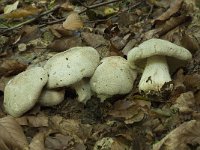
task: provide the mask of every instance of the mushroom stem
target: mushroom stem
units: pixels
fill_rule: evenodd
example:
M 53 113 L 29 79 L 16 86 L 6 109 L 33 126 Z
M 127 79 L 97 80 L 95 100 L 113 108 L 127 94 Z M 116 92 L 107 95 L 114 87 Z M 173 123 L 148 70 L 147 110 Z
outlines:
M 80 102 L 84 103 L 85 105 L 87 101 L 91 98 L 92 94 L 89 82 L 87 79 L 83 79 L 79 81 L 72 85 L 72 88 L 74 88 L 78 96 L 77 100 Z
M 170 76 L 167 62 L 165 56 L 154 56 L 147 58 L 147 62 L 143 73 L 141 79 L 139 83 L 139 90 L 142 91 L 146 92 L 153 91 L 160 91 L 160 90 L 166 81 L 167 82 L 171 81 L 171 77 Z

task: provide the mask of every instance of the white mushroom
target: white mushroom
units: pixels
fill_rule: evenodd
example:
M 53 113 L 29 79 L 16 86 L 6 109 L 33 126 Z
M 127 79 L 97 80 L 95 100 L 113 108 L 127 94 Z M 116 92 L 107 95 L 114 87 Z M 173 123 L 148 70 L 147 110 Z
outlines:
M 29 110 L 34 106 L 38 99 L 38 97 L 39 97 L 43 87 L 46 83 L 48 79 L 46 71 L 42 68 L 40 67 L 36 67 L 25 71 L 19 74 L 9 81 L 5 88 L 4 95 L 4 107 L 6 112 L 11 115 L 15 117 L 19 117 L 20 116 Z
M 137 47 L 133 48 L 128 54 L 128 60 L 133 67 L 137 66 L 144 69 L 141 79 L 139 83 L 139 90 L 142 91 L 146 92 L 153 91 L 160 91 L 160 90 L 165 83 L 171 81 L 170 72 L 174 72 L 178 67 L 183 66 L 185 61 L 190 60 L 192 57 L 191 53 L 186 49 L 180 46 L 178 46 L 168 41 L 159 39 L 151 39 L 144 42 Z
M 63 52 L 57 54 L 48 60 L 44 67 L 48 72 L 49 79 L 47 83 L 47 88 L 51 88 L 49 89 L 60 87 L 68 87 L 73 85 L 74 84 L 78 84 L 77 82 L 81 81 L 84 77 L 91 77 L 99 63 L 100 59 L 100 57 L 98 53 L 94 48 L 90 47 L 75 47 L 70 49 Z M 79 101 L 83 98 L 78 98 Z M 86 100 L 87 99 L 83 100 L 86 101 Z
M 95 71 L 95 72 L 90 81 L 91 89 L 95 92 L 97 93 L 97 97 L 98 97 L 103 101 L 108 98 L 114 95 L 119 94 L 125 94 L 129 93 L 132 89 L 133 87 L 133 83 L 137 75 L 137 73 L 131 69 L 126 59 L 123 58 L 119 56 L 110 56 L 112 57 L 107 57 L 101 60 L 101 64 L 99 65 Z
M 64 89 L 60 90 L 54 90 L 44 89 L 41 94 L 39 98 L 39 103 L 43 106 L 52 106 L 56 105 L 60 103 L 64 100 L 65 91 Z

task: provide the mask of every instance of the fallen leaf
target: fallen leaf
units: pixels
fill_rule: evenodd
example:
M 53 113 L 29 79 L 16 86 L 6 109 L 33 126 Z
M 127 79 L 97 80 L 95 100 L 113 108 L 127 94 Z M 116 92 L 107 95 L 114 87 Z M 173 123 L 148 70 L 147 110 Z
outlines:
M 126 124 L 132 124 L 132 123 L 141 121 L 144 117 L 146 112 L 146 108 L 148 108 L 150 107 L 150 103 L 146 101 L 142 100 L 136 100 L 132 101 L 126 100 L 120 100 L 114 103 L 114 109 L 109 112 L 109 116 L 110 115 L 116 118 L 122 118 Z
M 154 23 L 156 24 L 160 21 L 164 21 L 168 19 L 174 14 L 178 12 L 181 7 L 181 5 L 183 1 L 184 0 L 176 0 L 170 4 L 170 8 L 165 12 L 157 18 L 155 19 Z
M 66 11 L 73 11 L 75 7 L 73 6 L 75 5 L 73 5 L 68 1 L 64 3 L 59 7 Z
M 25 125 L 31 127 L 48 127 L 48 117 L 46 116 L 40 115 L 42 116 L 37 115 L 39 116 L 25 116 L 18 118 L 16 118 L 16 120 L 19 124 L 24 126 Z
M 44 143 L 45 141 L 45 132 L 43 131 L 41 131 L 37 133 L 33 138 L 30 144 L 29 145 L 30 150 L 46 150 Z
M 190 92 L 183 93 L 176 99 L 175 104 L 171 107 L 176 108 L 178 108 L 180 113 L 190 113 L 194 111 L 195 101 L 194 95 L 193 92 L 189 91 Z
M 68 119 L 64 119 L 63 117 L 59 116 L 54 116 L 50 118 L 50 127 L 57 130 L 61 133 L 65 135 L 69 135 L 73 137 L 76 141 L 76 142 L 80 143 L 84 143 L 90 136 L 91 132 L 92 129 L 90 125 L 86 124 L 81 124 L 78 120 Z
M 4 61 L 0 64 L 0 76 L 10 76 L 15 75 L 23 71 L 27 68 L 27 65 L 16 60 L 10 59 L 6 60 L 2 60 Z
M 10 18 L 8 19 L 24 18 L 30 16 L 39 14 L 40 11 L 41 13 L 41 9 L 39 9 L 35 7 L 31 6 L 28 6 L 24 8 L 20 8 L 13 11 L 9 13 L 5 14 L 2 15 L 3 18 L 8 18 L 6 19 Z
M 8 116 L 0 119 L 0 149 L 3 150 L 20 149 L 18 150 L 27 149 L 28 147 L 28 142 L 25 136 L 21 127 L 15 120 L 13 117 Z
M 63 23 L 63 27 L 68 30 L 77 30 L 83 28 L 83 22 L 82 22 L 80 17 L 78 13 L 74 12 L 72 12 Z
M 105 39 L 104 38 L 102 35 L 98 34 L 91 33 L 87 32 L 82 32 L 81 34 L 81 38 L 82 36 L 84 43 L 85 41 L 87 45 L 95 48 L 99 47 L 103 45 L 108 45 L 108 41 Z
M 73 47 L 80 46 L 82 46 L 82 41 L 80 37 L 72 37 L 68 38 L 64 38 L 56 40 L 49 44 L 47 47 L 48 48 L 52 51 L 57 52 L 61 52 Z
M 37 39 L 41 37 L 41 31 L 37 25 L 29 26 L 31 25 L 27 25 L 23 27 L 20 32 L 21 37 L 20 38 L 19 43 L 26 43 L 32 40 L 33 40 Z
M 19 3 L 19 1 L 16 1 L 15 3 L 8 5 L 5 6 L 4 10 L 4 14 L 7 14 L 13 11 L 14 10 L 16 10 Z
M 199 130 L 200 126 L 200 122 L 196 120 L 192 120 L 187 122 L 186 122 L 182 124 L 173 130 L 168 134 L 160 141 L 153 145 L 153 150 L 175 150 L 179 149 L 182 150 L 186 150 L 190 149 L 189 145 L 193 145 L 200 144 L 200 132 Z
M 194 73 L 195 74 L 185 75 L 184 78 L 184 83 L 183 81 L 184 85 L 185 85 L 187 86 L 185 87 L 199 89 L 200 87 L 200 74 Z
M 45 143 L 45 147 L 48 149 L 52 149 L 52 150 L 54 149 L 56 150 L 67 149 L 65 148 L 70 149 L 75 149 L 79 150 L 77 147 L 81 147 L 80 150 L 86 150 L 85 149 L 87 148 L 82 144 L 74 142 L 74 140 L 71 136 L 67 136 L 62 134 L 53 134 L 55 135 L 51 135 L 46 138 Z

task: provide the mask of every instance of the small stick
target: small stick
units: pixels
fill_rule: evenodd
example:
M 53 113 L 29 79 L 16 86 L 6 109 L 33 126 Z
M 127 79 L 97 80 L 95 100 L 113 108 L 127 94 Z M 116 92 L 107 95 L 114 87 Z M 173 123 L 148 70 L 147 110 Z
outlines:
M 123 0 L 111 0 L 113 1 L 105 2 L 101 3 L 92 5 L 91 6 L 87 6 L 87 8 L 80 12 L 78 13 L 81 14 L 85 12 L 89 9 L 92 9 L 102 6 L 113 3 L 118 2 Z M 47 24 L 43 24 L 39 26 L 41 28 L 47 25 L 49 25 L 61 22 L 66 20 L 66 18 L 61 18 L 61 19 L 46 23 Z M 84 7 L 86 7 L 85 5 Z
M 7 29 L 2 32 L 3 33 L 10 31 L 14 29 L 16 29 L 22 26 L 30 23 L 36 20 L 41 17 L 46 15 L 58 9 L 59 7 L 59 5 L 56 5 L 53 9 L 46 11 L 34 18 L 28 20 L 17 25 Z

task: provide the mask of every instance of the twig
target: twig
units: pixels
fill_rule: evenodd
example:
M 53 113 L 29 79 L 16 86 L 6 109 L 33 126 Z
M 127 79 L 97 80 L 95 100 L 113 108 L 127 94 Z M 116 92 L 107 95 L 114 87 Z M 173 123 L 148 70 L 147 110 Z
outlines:
M 83 10 L 84 11 L 79 12 L 79 14 L 81 14 L 85 12 L 89 9 L 92 9 L 102 6 L 113 3 L 118 2 L 123 0 L 113 0 L 111 1 L 105 2 L 92 5 L 93 6 L 87 6 L 89 7 Z
M 113 3 L 118 2 L 123 0 L 112 0 L 112 1 L 100 3 L 89 6 L 87 6 L 87 8 L 80 12 L 78 13 L 81 14 L 85 12 L 90 9 L 92 9 L 102 6 Z M 47 25 L 49 25 L 61 22 L 66 20 L 66 18 L 61 18 L 61 19 L 46 23 L 47 24 L 43 24 L 39 26 L 41 28 Z
M 34 18 L 28 20 L 17 25 L 7 29 L 0 33 L 4 33 L 15 29 L 19 28 L 24 25 L 28 24 L 36 20 L 41 17 L 46 15 L 58 9 L 59 7 L 59 5 L 56 5 L 53 9 L 46 11 L 42 13 Z

